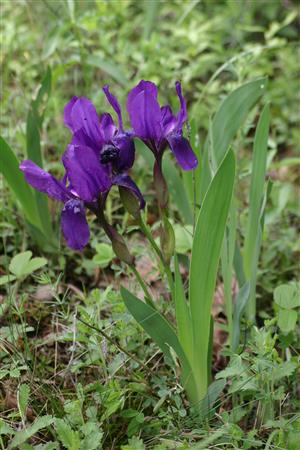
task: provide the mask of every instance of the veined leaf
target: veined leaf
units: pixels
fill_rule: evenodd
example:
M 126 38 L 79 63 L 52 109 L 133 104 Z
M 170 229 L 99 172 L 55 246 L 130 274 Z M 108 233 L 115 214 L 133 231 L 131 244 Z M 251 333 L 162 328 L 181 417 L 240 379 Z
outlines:
M 221 248 L 228 214 L 231 201 L 235 175 L 235 160 L 233 152 L 230 149 L 220 166 L 209 187 L 199 214 L 196 226 L 192 251 L 190 271 L 189 297 L 194 337 L 194 356 L 193 367 L 195 370 L 195 376 L 201 385 L 201 396 L 203 397 L 206 393 L 208 381 L 207 372 L 207 362 L 209 346 L 211 313 L 212 303 Z
M 46 428 L 53 424 L 55 420 L 52 416 L 46 415 L 47 416 L 43 416 L 36 418 L 34 422 L 29 426 L 25 429 L 17 432 L 9 445 L 8 449 L 12 449 L 19 448 L 19 446 L 25 442 L 41 430 L 41 429 Z
M 26 182 L 22 173 L 19 168 L 19 161 L 13 152 L 10 147 L 2 137 L 0 137 L 0 169 L 9 186 L 14 191 L 16 198 L 21 204 L 26 217 L 29 222 L 41 230 L 41 223 L 36 204 L 34 195 L 31 189 Z
M 241 86 L 228 95 L 222 103 L 219 109 L 213 119 L 210 132 L 205 144 L 203 158 L 201 174 L 198 174 L 196 178 L 197 194 L 197 203 L 202 201 L 208 188 L 212 176 L 209 159 L 211 155 L 213 169 L 215 172 L 222 161 L 231 142 L 240 127 L 246 118 L 249 112 L 265 91 L 267 82 L 266 78 L 261 78 L 254 81 L 249 82 Z
M 247 316 L 249 320 L 254 321 L 256 313 L 256 281 L 260 248 L 262 236 L 264 220 L 264 211 L 270 184 L 265 190 L 266 159 L 267 161 L 267 147 L 269 128 L 269 106 L 266 105 L 261 115 L 256 131 L 254 141 L 253 159 L 251 180 L 249 208 L 249 215 L 245 239 L 243 256 L 244 270 L 246 278 L 250 283 L 250 295 L 247 307 Z
M 159 312 L 140 300 L 126 289 L 122 287 L 121 290 L 121 294 L 124 302 L 127 308 L 135 319 L 144 329 L 148 334 L 157 344 L 165 355 L 172 360 L 170 349 L 171 348 L 175 351 L 181 364 L 182 372 L 182 379 L 183 385 L 187 392 L 191 401 L 196 402 L 198 401 L 198 397 L 195 383 L 192 371 L 186 355 L 177 337 L 174 329 L 170 324 Z
M 261 207 L 263 199 L 265 186 L 266 165 L 267 157 L 267 148 L 270 118 L 269 105 L 266 105 L 263 110 L 259 121 L 256 130 L 254 142 L 251 181 L 250 192 L 249 213 L 244 248 L 244 269 L 246 277 L 249 279 L 251 272 L 253 258 L 253 254 L 255 250 L 255 245 L 260 219 Z

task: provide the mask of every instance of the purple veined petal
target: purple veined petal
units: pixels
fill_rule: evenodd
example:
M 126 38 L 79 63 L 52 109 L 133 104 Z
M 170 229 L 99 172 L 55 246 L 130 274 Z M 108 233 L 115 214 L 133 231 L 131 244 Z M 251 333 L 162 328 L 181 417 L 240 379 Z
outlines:
M 186 122 L 187 118 L 187 111 L 186 102 L 183 96 L 181 86 L 181 84 L 178 80 L 175 84 L 177 94 L 179 98 L 180 102 L 180 110 L 178 114 L 177 115 L 178 125 L 177 123 L 178 129 L 182 129 L 183 123 Z
M 119 149 L 119 154 L 114 166 L 115 166 L 117 172 L 125 172 L 129 170 L 133 165 L 135 157 L 135 147 L 134 142 L 132 137 L 126 133 L 120 134 L 113 140 L 114 145 Z
M 166 104 L 166 106 L 161 107 L 162 120 L 162 124 L 164 136 L 166 136 L 172 132 L 176 127 L 177 123 L 177 119 L 173 114 L 170 106 Z
M 61 215 L 61 227 L 65 238 L 69 247 L 75 250 L 82 250 L 84 246 L 88 243 L 90 235 L 89 228 L 86 218 L 85 213 L 85 209 L 82 202 L 80 200 L 72 199 L 65 203 Z
M 123 187 L 130 190 L 137 198 L 139 202 L 140 206 L 140 209 L 143 209 L 145 206 L 145 201 L 143 196 L 137 185 L 135 183 L 131 178 L 131 177 L 125 174 L 121 174 L 123 175 L 117 175 L 113 180 L 113 184 L 119 186 Z
M 123 123 L 121 109 L 120 105 L 117 99 L 109 90 L 109 86 L 107 85 L 106 84 L 103 88 L 103 90 L 108 101 L 117 114 L 118 118 L 118 122 L 120 131 L 123 131 Z
M 91 148 L 96 152 L 94 153 L 99 154 L 100 149 L 102 145 L 95 145 L 95 142 L 87 135 L 86 131 L 82 128 L 74 133 L 72 138 L 71 145 L 81 145 L 86 146 Z
M 78 99 L 78 97 L 74 96 L 66 105 L 64 109 L 64 123 L 72 132 L 73 130 L 73 123 L 71 115 L 72 109 L 74 105 Z
M 158 94 L 158 90 L 156 85 L 155 84 L 155 83 L 148 81 L 142 80 L 129 92 L 127 100 L 127 110 L 128 108 L 128 104 L 131 103 L 138 94 L 144 91 L 146 91 L 152 96 L 156 99 L 157 99 Z
M 49 173 L 45 171 L 38 166 L 30 160 L 24 160 L 20 165 L 20 169 L 24 174 L 26 180 L 31 186 L 37 190 L 46 194 L 53 199 L 65 202 L 71 197 L 63 183 L 59 181 Z
M 117 128 L 114 123 L 112 116 L 108 113 L 103 113 L 100 118 L 100 127 L 104 142 L 107 142 L 112 140 L 116 134 L 117 130 Z
M 174 155 L 177 161 L 183 170 L 191 170 L 196 168 L 198 164 L 198 160 L 191 147 L 188 140 L 178 133 L 176 134 L 174 133 L 167 136 L 167 140 Z
M 153 95 L 153 89 L 141 90 L 137 95 L 132 95 L 132 90 L 128 97 L 127 108 L 129 114 L 132 127 L 136 135 L 140 138 L 146 141 L 151 141 L 155 143 L 157 148 L 162 137 L 161 112 L 159 104 L 155 95 Z
M 84 97 L 79 97 L 74 102 L 74 97 L 71 101 L 67 106 L 65 110 L 65 122 L 67 120 L 68 125 L 73 133 L 83 130 L 86 134 L 93 142 L 95 146 L 100 148 L 102 144 L 102 139 L 100 127 L 100 120 L 96 110 L 92 102 L 88 99 Z
M 76 193 L 78 197 L 87 202 L 91 202 L 98 198 L 100 193 L 109 189 L 111 185 L 108 168 L 100 164 L 100 154 L 97 156 L 91 148 L 79 145 L 77 146 L 69 145 L 63 156 L 63 163 L 66 169 L 68 179 L 73 189 Z

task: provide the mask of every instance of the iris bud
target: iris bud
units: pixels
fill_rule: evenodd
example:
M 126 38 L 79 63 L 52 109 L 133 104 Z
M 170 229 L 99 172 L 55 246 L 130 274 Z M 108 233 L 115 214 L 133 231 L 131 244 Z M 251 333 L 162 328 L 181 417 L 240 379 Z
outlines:
M 175 234 L 172 226 L 166 216 L 164 216 L 163 219 L 163 225 L 161 228 L 160 239 L 161 243 L 161 247 L 165 262 L 169 265 L 175 249 Z
M 134 262 L 134 258 L 130 253 L 126 244 L 123 238 L 117 231 L 112 228 L 111 227 L 110 234 L 110 238 L 114 252 L 119 259 L 129 265 L 132 266 Z
M 140 202 L 134 194 L 130 190 L 120 186 L 119 189 L 120 197 L 123 205 L 126 211 L 127 211 L 137 220 L 140 216 Z

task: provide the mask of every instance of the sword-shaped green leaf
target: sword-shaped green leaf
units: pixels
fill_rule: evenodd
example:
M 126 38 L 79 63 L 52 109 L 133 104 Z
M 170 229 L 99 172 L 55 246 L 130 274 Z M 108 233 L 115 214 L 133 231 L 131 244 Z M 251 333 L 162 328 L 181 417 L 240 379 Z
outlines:
M 199 214 L 196 226 L 192 251 L 190 271 L 189 300 L 193 327 L 194 343 L 194 355 L 193 368 L 195 372 L 195 377 L 200 385 L 201 394 L 202 398 L 206 393 L 208 383 L 207 368 L 208 353 L 209 349 L 211 310 L 221 249 L 225 229 L 231 200 L 235 176 L 235 158 L 233 152 L 230 150 L 225 157 L 214 177 L 209 187 Z

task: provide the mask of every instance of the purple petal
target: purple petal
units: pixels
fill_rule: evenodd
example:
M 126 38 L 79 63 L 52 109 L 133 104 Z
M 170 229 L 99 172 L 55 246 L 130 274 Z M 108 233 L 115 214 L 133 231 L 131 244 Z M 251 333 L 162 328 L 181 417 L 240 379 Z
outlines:
M 123 174 L 124 175 L 117 175 L 113 180 L 113 184 L 116 185 L 129 189 L 136 196 L 139 201 L 140 205 L 140 209 L 143 209 L 145 206 L 145 201 L 141 192 L 138 187 L 132 179 L 127 175 Z
M 34 188 L 41 192 L 46 194 L 53 199 L 65 202 L 69 197 L 67 190 L 64 185 L 50 174 L 42 169 L 30 160 L 24 160 L 20 165 L 20 170 L 24 173 L 26 181 Z
M 128 94 L 127 108 L 132 126 L 136 135 L 142 139 L 155 142 L 157 146 L 162 137 L 161 110 L 157 98 L 157 88 L 153 82 L 142 81 Z
M 100 128 L 100 120 L 93 104 L 90 100 L 84 97 L 79 98 L 73 97 L 73 99 L 69 102 L 65 108 L 64 116 L 65 118 L 65 124 L 70 128 L 73 133 L 75 133 L 82 129 L 85 133 L 93 142 L 96 147 L 101 147 L 102 143 L 102 140 Z
M 107 142 L 112 140 L 115 135 L 117 131 L 117 128 L 114 123 L 112 116 L 108 113 L 103 113 L 100 118 L 100 127 L 104 142 Z
M 65 203 L 61 215 L 61 227 L 65 238 L 69 247 L 75 250 L 82 250 L 84 246 L 88 243 L 90 235 L 88 224 L 86 220 L 85 211 L 83 204 L 80 200 L 71 199 Z
M 181 84 L 178 80 L 175 84 L 176 88 L 176 91 L 180 101 L 180 110 L 177 116 L 178 123 L 177 125 L 179 129 L 181 129 L 183 124 L 187 119 L 187 111 L 186 102 L 183 96 L 181 86 Z
M 120 105 L 118 101 L 114 95 L 110 93 L 108 85 L 107 85 L 103 87 L 103 90 L 105 94 L 108 101 L 117 114 L 118 118 L 119 128 L 122 132 L 123 130 L 123 125 L 121 109 Z
M 100 164 L 100 153 L 98 158 L 94 151 L 91 148 L 79 145 L 77 146 L 69 145 L 63 156 L 63 162 L 66 169 L 67 175 L 72 187 L 78 196 L 83 200 L 87 202 L 91 202 L 98 198 L 100 193 L 108 190 L 111 184 L 107 168 Z
M 173 131 L 176 127 L 177 123 L 177 119 L 173 114 L 170 106 L 166 105 L 161 108 L 162 120 L 163 131 L 165 136 Z
M 183 170 L 191 170 L 196 168 L 198 164 L 198 160 L 191 147 L 188 140 L 181 135 L 182 134 L 171 134 L 167 136 L 167 140 L 169 144 L 171 149 L 175 156 L 177 161 Z
M 117 172 L 124 172 L 130 169 L 133 165 L 135 157 L 135 147 L 133 139 L 130 135 L 123 133 L 125 134 L 120 134 L 115 138 L 113 142 L 115 146 L 119 149 L 119 153 L 115 165 Z
M 64 109 L 64 122 L 67 127 L 72 131 L 73 131 L 73 121 L 71 115 L 72 110 L 74 105 L 78 99 L 78 97 L 74 96 L 66 105 Z

